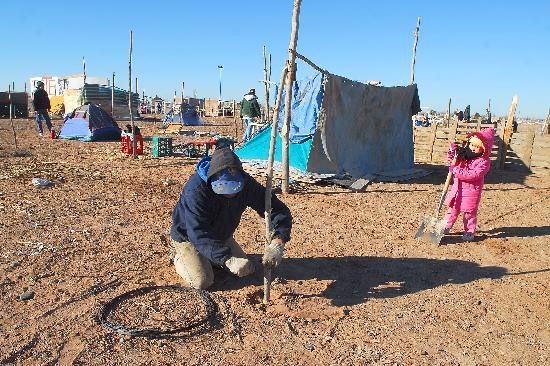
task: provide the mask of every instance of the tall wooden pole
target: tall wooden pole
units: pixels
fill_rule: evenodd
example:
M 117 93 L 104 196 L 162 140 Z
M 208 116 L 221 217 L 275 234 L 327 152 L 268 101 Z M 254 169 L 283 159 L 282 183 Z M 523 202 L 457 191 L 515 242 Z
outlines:
M 299 19 L 301 0 L 294 0 L 294 4 L 292 22 L 292 28 L 288 54 L 287 67 L 288 71 L 286 79 L 285 114 L 285 119 L 282 130 L 282 167 L 283 171 L 282 190 L 283 193 L 289 193 L 289 133 L 291 116 L 292 98 L 292 89 L 293 83 L 296 77 L 295 73 L 296 69 L 295 61 L 296 57 L 296 51 L 298 39 Z
M 447 127 L 451 126 L 450 125 L 451 113 L 451 98 L 449 98 L 448 105 L 448 110 Z
M 416 52 L 418 41 L 420 22 L 421 18 L 419 17 L 418 16 L 416 28 L 414 35 L 415 39 L 413 49 L 413 54 L 411 68 L 411 80 L 410 84 L 414 84 L 414 71 L 416 59 Z
M 86 82 L 86 77 L 87 79 L 86 70 L 86 64 L 84 56 L 83 57 L 82 59 L 83 63 L 83 83 L 85 86 Z
M 18 148 L 16 134 L 12 118 L 12 109 L 11 92 L 11 88 L 9 84 L 8 88 L 9 108 L 9 115 L 10 123 L 12 130 L 13 134 L 14 142 L 16 153 L 17 153 Z
M 114 103 L 115 85 L 115 72 L 113 72 L 112 75 L 112 79 L 111 96 L 111 112 L 113 119 L 115 119 L 114 110 Z
M 237 100 L 233 99 L 233 120 L 235 127 L 235 141 L 237 141 L 238 137 L 238 127 L 237 123 L 236 106 L 236 101 Z
M 266 233 L 265 238 L 265 244 L 266 246 L 270 244 L 272 235 L 271 216 L 271 203 L 272 189 L 273 173 L 274 157 L 276 142 L 276 138 L 278 126 L 278 119 L 282 96 L 283 87 L 287 74 L 286 64 L 282 72 L 276 101 L 274 110 L 273 119 L 271 126 L 270 145 L 267 169 L 266 172 L 266 184 L 265 207 L 265 211 L 264 215 L 265 221 L 265 229 Z M 268 305 L 270 298 L 271 274 L 271 268 L 264 267 L 264 294 L 263 303 Z
M 517 107 L 518 99 L 517 95 L 514 95 L 505 125 L 503 129 L 501 137 L 502 141 L 502 145 L 499 151 L 499 169 L 504 169 L 506 158 L 507 151 L 509 147 L 511 140 L 513 132 L 513 123 L 515 116 L 516 109 Z
M 550 134 L 550 107 L 548 113 L 545 123 L 543 125 L 542 133 L 545 134 Z
M 129 82 L 128 95 L 129 99 L 128 102 L 130 117 L 131 124 L 132 144 L 132 157 L 135 158 L 137 157 L 136 152 L 137 143 L 136 140 L 133 115 L 132 108 L 132 59 L 133 37 L 133 31 L 130 30 L 130 34 L 129 57 Z
M 266 98 L 265 104 L 265 108 L 264 123 L 268 123 L 270 120 L 269 106 L 270 90 L 269 92 L 270 84 L 269 86 L 270 78 L 270 69 L 271 65 L 269 62 L 269 69 L 268 71 L 268 66 L 266 54 L 266 48 L 264 45 L 263 50 L 264 72 L 265 100 Z M 270 56 L 270 63 L 271 61 L 271 54 Z

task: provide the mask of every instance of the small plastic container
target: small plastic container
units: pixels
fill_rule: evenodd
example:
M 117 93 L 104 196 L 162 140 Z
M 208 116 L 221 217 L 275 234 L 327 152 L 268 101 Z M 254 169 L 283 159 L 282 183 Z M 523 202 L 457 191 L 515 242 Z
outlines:
M 123 133 L 121 136 L 121 151 L 129 155 L 133 154 L 133 146 L 132 135 L 130 134 Z M 141 134 L 137 135 L 135 135 L 136 139 L 136 155 L 142 155 L 143 153 L 143 138 Z

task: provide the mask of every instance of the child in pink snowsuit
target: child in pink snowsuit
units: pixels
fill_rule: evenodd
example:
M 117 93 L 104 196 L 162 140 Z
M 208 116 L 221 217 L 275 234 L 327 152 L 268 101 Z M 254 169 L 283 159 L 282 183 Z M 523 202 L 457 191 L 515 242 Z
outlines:
M 463 213 L 464 234 L 461 239 L 464 241 L 473 241 L 476 230 L 477 222 L 477 212 L 484 183 L 484 178 L 490 168 L 490 161 L 489 157 L 493 145 L 494 137 L 494 129 L 489 128 L 469 134 L 465 146 L 460 147 L 452 142 L 448 154 L 450 169 L 454 176 L 453 185 L 445 200 L 445 204 L 449 207 L 445 217 L 447 223 L 445 232 L 449 232 L 461 212 Z M 457 160 L 453 166 L 452 162 L 457 154 Z

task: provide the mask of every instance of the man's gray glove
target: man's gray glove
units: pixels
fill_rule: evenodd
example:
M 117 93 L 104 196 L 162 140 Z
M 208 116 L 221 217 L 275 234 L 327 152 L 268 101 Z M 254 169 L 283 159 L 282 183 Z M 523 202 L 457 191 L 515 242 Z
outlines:
M 262 262 L 265 267 L 273 268 L 279 265 L 282 259 L 284 250 L 284 244 L 281 239 L 278 238 L 271 241 L 269 245 L 265 247 Z
M 235 257 L 231 257 L 225 261 L 225 265 L 229 270 L 232 273 L 240 277 L 244 277 L 249 275 L 255 272 L 255 268 L 253 262 L 246 258 Z

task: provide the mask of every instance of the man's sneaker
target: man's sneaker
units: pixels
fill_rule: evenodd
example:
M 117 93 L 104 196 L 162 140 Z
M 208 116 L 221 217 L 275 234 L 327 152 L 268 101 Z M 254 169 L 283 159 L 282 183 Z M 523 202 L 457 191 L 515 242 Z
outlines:
M 474 241 L 474 234 L 472 233 L 467 233 L 469 232 L 465 233 L 464 233 L 462 237 L 462 241 L 466 242 L 470 242 Z
M 39 136 L 42 137 L 43 137 L 43 133 L 41 132 L 39 132 Z

